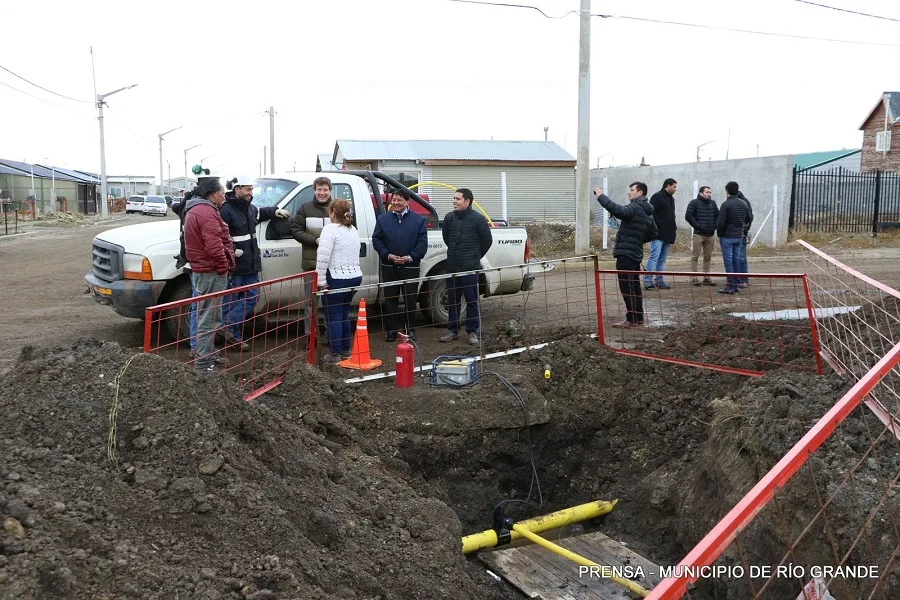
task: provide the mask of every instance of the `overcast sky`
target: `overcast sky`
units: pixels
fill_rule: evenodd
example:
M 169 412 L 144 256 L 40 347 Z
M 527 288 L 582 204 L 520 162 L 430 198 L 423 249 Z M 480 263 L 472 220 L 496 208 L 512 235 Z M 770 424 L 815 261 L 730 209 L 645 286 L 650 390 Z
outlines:
M 549 19 L 532 10 L 466 4 L 441 0 L 345 0 L 285 2 L 155 1 L 4 2 L 0 66 L 52 91 L 88 102 L 76 102 L 45 92 L 0 69 L 0 157 L 99 172 L 99 138 L 89 49 L 93 45 L 98 93 L 135 83 L 139 86 L 109 97 L 105 123 L 108 174 L 159 174 L 158 134 L 183 125 L 165 138 L 164 152 L 174 178 L 184 173 L 184 148 L 202 143 L 188 154 L 190 167 L 199 160 L 229 176 L 240 170 L 256 176 L 269 136 L 268 106 L 276 107 L 276 170 L 314 169 L 317 153 L 332 152 L 337 139 L 479 139 L 540 140 L 549 126 L 549 137 L 575 156 L 577 135 L 578 17 Z M 609 18 L 592 18 L 591 165 L 692 162 L 697 145 L 715 139 L 701 151 L 704 160 L 725 158 L 730 128 L 730 158 L 767 155 L 853 148 L 861 144 L 860 124 L 883 91 L 900 88 L 897 72 L 900 48 L 802 40 Z M 593 0 L 592 12 L 706 25 L 900 45 L 900 22 L 857 16 L 789 0 Z M 817 0 L 824 4 L 900 19 L 900 3 L 886 0 Z M 579 8 L 578 0 L 518 0 L 557 16 Z

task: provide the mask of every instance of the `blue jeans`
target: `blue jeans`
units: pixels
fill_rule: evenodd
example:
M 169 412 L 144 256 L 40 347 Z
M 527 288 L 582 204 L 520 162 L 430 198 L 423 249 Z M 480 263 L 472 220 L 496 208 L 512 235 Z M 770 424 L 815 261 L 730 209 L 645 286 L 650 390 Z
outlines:
M 249 290 L 223 296 L 223 307 L 225 323 L 235 338 L 241 341 L 242 337 L 241 327 L 243 323 L 252 312 L 256 304 L 259 293 L 258 287 Z M 229 288 L 234 288 L 246 285 L 259 283 L 259 275 L 256 273 L 247 275 L 234 275 L 229 284 Z
M 217 351 L 214 345 L 215 332 L 222 325 L 222 315 L 221 298 L 200 300 L 196 313 L 197 317 L 196 367 L 203 368 L 210 366 L 218 355 Z M 192 281 L 198 295 L 204 295 L 225 290 L 227 286 L 227 276 L 213 273 L 192 273 Z
M 478 299 L 478 274 L 465 275 L 453 277 L 448 280 L 448 293 L 449 309 L 448 330 L 455 333 L 459 331 L 460 300 L 464 297 L 466 302 L 467 319 L 465 328 L 468 333 L 477 333 L 480 325 Z
M 720 238 L 720 244 L 726 273 L 739 273 L 741 256 L 742 238 Z M 734 291 L 737 290 L 737 286 L 741 278 L 735 277 L 727 277 L 726 289 Z
M 743 273 L 748 273 L 747 248 L 748 250 L 749 235 L 743 236 L 740 251 L 740 257 L 739 266 L 736 272 Z M 749 278 L 743 277 L 745 278 L 740 278 L 740 282 L 745 284 L 749 282 Z
M 353 289 L 343 292 L 324 294 L 322 297 L 326 315 L 330 347 L 333 355 L 350 352 L 352 348 L 351 324 L 349 318 L 349 312 L 352 298 L 354 294 Z M 330 272 L 326 272 L 326 280 L 329 290 L 334 290 L 357 287 L 362 283 L 362 276 L 350 279 L 335 279 L 331 277 Z
M 190 305 L 189 331 L 190 335 L 190 345 L 191 353 L 195 351 L 197 340 L 197 303 L 195 302 Z M 193 276 L 191 276 L 192 297 L 195 297 L 199 295 L 193 280 Z
M 645 271 L 664 271 L 667 258 L 669 251 L 671 245 L 661 240 L 652 240 L 650 243 L 650 253 Z M 653 276 L 645 275 L 644 280 L 645 286 L 654 285 Z M 655 283 L 659 284 L 663 283 L 663 275 L 655 275 Z

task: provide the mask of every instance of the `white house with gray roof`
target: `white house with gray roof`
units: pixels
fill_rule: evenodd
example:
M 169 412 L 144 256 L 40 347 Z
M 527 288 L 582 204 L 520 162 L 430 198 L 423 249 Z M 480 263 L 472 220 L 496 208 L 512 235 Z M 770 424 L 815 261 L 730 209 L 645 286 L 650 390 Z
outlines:
M 556 143 L 548 141 L 440 140 L 337 140 L 331 162 L 347 170 L 377 170 L 387 173 L 408 187 L 420 184 L 416 190 L 427 195 L 440 215 L 452 210 L 453 189 L 464 187 L 471 189 L 477 203 L 493 218 L 511 221 L 574 221 L 575 203 L 575 159 Z M 506 215 L 503 210 L 504 180 L 506 195 Z

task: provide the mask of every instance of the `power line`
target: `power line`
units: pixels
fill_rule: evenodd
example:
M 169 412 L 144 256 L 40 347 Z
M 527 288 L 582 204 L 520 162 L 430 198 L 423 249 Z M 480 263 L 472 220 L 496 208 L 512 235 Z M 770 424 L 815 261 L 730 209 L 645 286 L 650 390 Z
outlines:
M 1 65 L 0 64 L 0 68 L 7 72 L 31 85 L 49 93 L 72 101 L 93 104 L 93 101 L 77 99 L 55 92 L 37 84 L 16 73 Z
M 44 102 L 58 108 L 71 112 L 77 112 L 70 108 L 62 106 L 50 101 L 40 97 L 19 89 L 4 82 L 0 81 L 0 85 L 2 85 L 8 88 L 37 100 Z
M 591 14 L 597 17 L 630 20 L 660 24 L 665 24 L 704 29 L 710 29 L 741 33 L 787 38 L 850 44 L 871 46 L 890 47 L 900 48 L 900 44 L 896 44 L 850 40 L 831 38 L 825 38 L 792 34 L 761 31 L 727 27 L 661 20 L 638 17 L 596 14 Z
M 592 13 L 592 17 L 608 19 L 619 19 L 703 29 L 727 31 L 731 32 L 765 36 L 849 44 L 868 46 L 889 47 L 898 48 L 900 44 L 895 44 L 821 37 L 753 30 L 737 28 L 653 19 L 633 16 Z M 559 19 L 572 15 L 578 15 L 578 11 L 571 11 L 559 16 L 550 16 L 538 7 L 530 5 L 511 4 L 474 0 L 444 0 L 444 1 L 500 7 L 523 8 L 536 10 L 546 18 Z M 796 1 L 837 10 L 844 10 L 803 0 Z M 867 16 L 893 20 L 898 20 L 865 13 L 855 13 Z
M 867 13 L 857 11 L 849 9 L 827 5 L 807 0 L 794 0 L 797 2 L 823 8 L 856 15 L 895 22 L 900 22 L 900 19 Z
M 571 10 L 561 15 L 557 16 L 547 14 L 540 8 L 536 6 L 528 5 L 514 4 L 491 2 L 479 0 L 446 0 L 444 1 L 460 3 L 483 5 L 489 6 L 506 7 L 532 9 L 538 12 L 546 18 L 551 19 L 561 19 L 571 14 L 578 15 L 578 11 Z

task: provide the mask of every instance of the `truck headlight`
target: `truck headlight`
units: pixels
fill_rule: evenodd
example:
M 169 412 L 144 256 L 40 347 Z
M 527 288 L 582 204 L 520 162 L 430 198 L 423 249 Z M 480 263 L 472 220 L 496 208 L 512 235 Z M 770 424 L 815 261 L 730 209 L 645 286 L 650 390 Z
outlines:
M 123 258 L 123 278 L 136 280 L 151 281 L 153 278 L 152 270 L 149 259 L 141 255 L 126 253 Z

